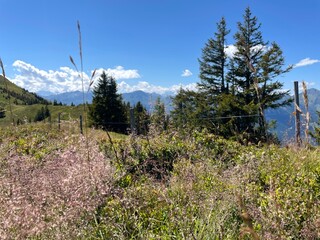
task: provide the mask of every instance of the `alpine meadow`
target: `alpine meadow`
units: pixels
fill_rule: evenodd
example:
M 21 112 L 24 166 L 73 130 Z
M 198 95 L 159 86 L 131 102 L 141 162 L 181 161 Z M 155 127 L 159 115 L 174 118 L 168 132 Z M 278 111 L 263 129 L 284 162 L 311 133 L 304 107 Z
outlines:
M 160 69 L 159 79 L 164 76 L 165 68 L 175 65 L 168 54 L 167 65 L 161 65 L 160 54 L 154 50 L 161 41 L 175 55 L 183 55 L 178 48 L 169 44 L 180 30 L 171 28 L 170 23 L 172 17 L 168 11 L 167 19 L 152 21 L 163 13 L 164 5 L 159 4 L 159 12 L 137 12 L 134 18 L 125 21 L 127 25 L 137 20 L 138 24 L 127 30 L 116 25 L 123 15 L 105 9 L 100 21 L 114 17 L 114 25 L 99 29 L 102 35 L 94 36 L 84 34 L 89 24 L 78 21 L 76 31 L 67 34 L 77 48 L 68 59 L 72 67 L 61 67 L 57 72 L 40 70 L 30 64 L 14 63 L 21 68 L 9 77 L 10 68 L 1 57 L 0 97 L 0 239 L 159 239 L 221 240 L 228 239 L 306 239 L 315 240 L 320 238 L 320 112 L 319 91 L 312 91 L 304 80 L 300 91 L 293 95 L 282 80 L 306 62 L 289 65 L 286 60 L 287 52 L 277 42 L 278 35 L 265 34 L 262 24 L 251 7 L 241 8 L 242 18 L 230 23 L 227 15 L 211 26 L 212 34 L 198 50 L 200 54 L 195 58 L 199 72 L 196 84 L 176 85 L 174 94 L 170 94 L 170 106 L 162 100 L 169 95 L 159 95 L 125 101 L 122 89 L 133 86 L 118 79 L 130 79 L 133 83 L 144 76 L 136 70 L 135 59 L 146 58 Z M 114 69 L 97 67 L 89 74 L 85 66 L 98 57 L 85 54 L 85 49 L 95 49 L 107 44 L 101 32 L 107 32 L 111 45 L 112 37 L 127 31 L 125 37 L 116 39 L 123 47 L 138 38 L 155 56 L 149 59 L 145 52 L 124 51 L 130 70 L 120 66 Z M 50 100 L 41 91 L 58 88 L 57 93 L 62 93 L 65 86 L 81 92 L 80 104 L 67 104 L 56 99 Z M 295 136 L 289 139 L 276 131 L 277 119 L 280 115 L 295 120 Z M 130 35 L 129 30 L 137 31 L 140 26 L 146 31 L 158 27 L 158 31 L 168 30 L 170 37 L 146 36 Z M 128 14 L 131 10 L 118 3 L 108 3 L 114 7 Z M 140 86 L 166 91 L 165 87 L 160 88 L 141 81 Z M 192 76 L 192 72 L 186 68 L 180 76 L 185 79 Z M 155 26 L 150 26 L 140 14 L 146 14 Z M 27 84 L 32 84 L 38 92 L 32 92 Z M 48 42 L 45 48 L 56 47 L 52 42 Z M 189 16 L 184 24 L 192 24 Z M 94 46 L 86 45 L 94 38 Z M 108 52 L 103 58 L 108 58 L 113 54 Z M 53 38 L 58 42 L 60 35 Z M 43 25 L 48 20 L 44 16 Z

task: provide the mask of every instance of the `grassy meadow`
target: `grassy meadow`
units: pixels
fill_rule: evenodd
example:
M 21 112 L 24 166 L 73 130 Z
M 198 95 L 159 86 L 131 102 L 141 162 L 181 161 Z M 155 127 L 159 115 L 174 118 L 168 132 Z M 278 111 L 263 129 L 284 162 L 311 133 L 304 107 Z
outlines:
M 83 114 L 83 106 L 79 105 L 80 106 L 62 106 L 58 105 L 56 106 L 52 105 L 48 105 L 48 109 L 49 109 L 51 115 L 51 119 L 46 119 L 47 122 L 50 121 L 53 123 L 57 123 L 58 121 L 58 116 L 60 112 L 60 120 L 64 121 L 73 120 L 79 119 L 79 116 Z M 23 123 L 28 123 L 33 122 L 36 114 L 38 110 L 45 106 L 43 104 L 23 105 L 17 105 L 13 104 L 12 107 L 13 116 L 15 123 L 16 123 L 18 119 Z M 6 117 L 4 118 L 0 118 L 0 126 L 5 127 L 11 124 L 11 118 L 10 111 L 6 110 Z
M 296 148 L 291 146 L 281 148 L 275 145 L 247 146 L 215 136 L 206 132 L 179 133 L 173 130 L 160 133 L 151 127 L 149 136 L 128 136 L 110 133 L 110 139 L 107 133 L 99 130 L 89 129 L 87 138 L 79 133 L 78 121 L 63 121 L 60 131 L 56 124 L 36 123 L 0 128 L 0 239 L 7 239 L 320 239 L 320 149 L 315 147 Z

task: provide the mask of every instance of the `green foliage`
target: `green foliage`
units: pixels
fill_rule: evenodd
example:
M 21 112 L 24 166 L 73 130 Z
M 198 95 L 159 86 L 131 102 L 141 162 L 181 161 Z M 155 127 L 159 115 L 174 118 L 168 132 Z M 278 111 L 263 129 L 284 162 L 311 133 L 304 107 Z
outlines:
M 173 126 L 180 130 L 184 130 L 188 129 L 190 132 L 196 129 L 198 130 L 205 128 L 209 129 L 213 129 L 212 118 L 213 120 L 214 115 L 211 108 L 207 103 L 209 96 L 198 92 L 187 90 L 180 89 L 178 93 L 173 99 L 173 105 L 174 109 L 171 113 L 172 123 L 173 121 Z
M 4 108 L 0 106 L 0 118 L 4 118 L 6 116 L 5 111 L 5 109 Z
M 56 100 L 53 101 L 53 106 L 62 106 L 63 105 L 62 102 L 57 103 L 59 102 Z
M 41 109 L 37 111 L 37 112 L 34 119 L 35 122 L 42 121 L 51 116 L 50 111 L 47 105 L 45 107 L 41 107 Z
M 110 76 L 107 76 L 105 72 L 103 72 L 96 86 L 93 90 L 93 97 L 92 104 L 89 109 L 89 115 L 92 125 L 96 127 L 101 127 L 102 129 L 121 132 L 126 132 L 127 126 L 127 117 L 124 102 L 123 104 L 121 95 L 117 93 L 117 86 L 114 78 Z
M 302 149 L 298 153 L 289 148 L 281 148 L 274 146 L 259 147 L 253 146 L 243 146 L 238 143 L 218 137 L 207 132 L 195 132 L 191 135 L 180 135 L 177 131 L 170 134 L 161 134 L 147 140 L 138 138 L 118 140 L 115 145 L 118 153 L 122 156 L 119 162 L 115 162 L 118 193 L 106 199 L 105 203 L 97 210 L 96 221 L 92 224 L 94 232 L 89 232 L 87 236 L 95 236 L 99 239 L 117 238 L 130 239 L 134 238 L 145 239 L 187 239 L 191 238 L 200 239 L 249 239 L 249 235 L 263 239 L 315 239 L 319 237 L 317 217 L 320 213 L 318 201 L 320 192 L 320 166 L 319 149 L 313 150 Z M 114 158 L 114 153 L 105 142 L 101 146 L 109 158 Z
M 48 125 L 23 125 L 10 130 L 10 132 L 5 129 L 0 128 L 0 132 L 1 136 L 5 139 L 11 139 L 8 147 L 20 157 L 28 157 L 32 161 L 40 163 L 43 158 L 54 151 L 64 146 L 64 143 L 60 141 L 60 137 L 61 133 L 54 129 L 49 127 Z
M 92 130 L 91 136 L 96 136 L 90 143 L 95 150 L 93 157 L 101 156 L 88 168 L 85 151 L 77 148 L 84 145 L 82 137 L 56 128 L 50 128 L 49 124 L 38 123 L 8 128 L 0 128 L 0 149 L 1 157 L 0 180 L 2 201 L 15 207 L 21 202 L 9 201 L 11 196 L 6 190 L 8 185 L 6 179 L 15 179 L 11 184 L 22 184 L 20 190 L 13 192 L 12 199 L 20 198 L 31 213 L 36 207 L 35 218 L 43 227 L 33 233 L 34 224 L 20 224 L 18 228 L 7 231 L 9 238 L 18 238 L 23 233 L 24 239 L 71 239 L 81 236 L 85 239 L 256 239 L 257 235 L 261 239 L 319 239 L 320 157 L 319 148 L 305 149 L 282 148 L 271 145 L 266 146 L 242 145 L 235 141 L 227 140 L 206 131 L 193 131 L 192 133 L 168 132 L 147 137 L 142 135 L 129 137 L 124 135 L 111 134 L 113 147 L 104 132 Z M 42 186 L 34 177 L 43 177 L 49 175 Z M 6 217 L 15 220 L 14 212 L 8 209 Z M 102 169 L 108 169 L 108 175 L 100 175 Z M 98 152 L 97 142 L 104 156 Z M 41 192 L 46 185 L 49 192 Z M 89 188 L 84 195 L 79 193 Z M 34 182 L 41 185 L 32 187 Z M 38 193 L 26 195 L 30 191 Z M 97 199 L 88 202 L 88 198 Z M 88 211 L 81 211 L 84 206 Z M 86 181 L 80 181 L 85 176 Z M 55 208 L 49 208 L 53 203 Z M 6 209 L 0 208 L 1 213 Z M 102 163 L 106 165 L 95 166 Z
M 148 132 L 148 130 L 150 122 L 150 117 L 146 109 L 139 100 L 136 105 L 133 107 L 134 113 L 134 118 L 135 122 L 136 132 L 139 136 L 141 134 L 146 135 Z
M 156 102 L 151 117 L 151 123 L 154 130 L 161 133 L 162 132 L 166 130 L 168 126 L 168 122 L 166 114 L 165 109 L 164 103 L 162 102 L 161 101 L 160 97 L 158 97 Z
M 256 206 L 251 215 L 255 217 L 256 224 L 260 226 L 260 231 L 265 239 L 273 239 L 281 237 L 287 239 L 315 239 L 319 236 L 317 230 L 318 224 L 316 216 L 320 213 L 318 205 L 320 185 L 319 170 L 320 164 L 319 151 L 302 150 L 299 154 L 293 151 L 288 151 L 284 149 L 273 148 L 263 152 L 259 160 L 259 164 L 256 169 L 258 173 L 255 178 L 254 174 L 247 179 L 250 181 L 245 188 L 248 205 Z M 255 179 L 258 182 L 254 183 Z

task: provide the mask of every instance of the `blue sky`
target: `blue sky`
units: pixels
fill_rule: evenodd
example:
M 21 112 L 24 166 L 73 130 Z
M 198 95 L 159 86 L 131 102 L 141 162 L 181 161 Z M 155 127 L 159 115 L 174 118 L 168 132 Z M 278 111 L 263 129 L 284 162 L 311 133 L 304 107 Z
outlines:
M 241 21 L 245 9 L 248 5 L 262 24 L 261 30 L 265 41 L 276 41 L 282 49 L 287 63 L 296 65 L 292 71 L 279 79 L 285 83 L 284 89 L 291 89 L 295 80 L 308 82 L 309 87 L 320 88 L 319 78 L 320 56 L 319 46 L 320 38 L 320 1 L 316 0 L 276 0 L 192 0 L 80 0 L 76 1 L 60 0 L 51 1 L 43 0 L 0 0 L 1 15 L 0 20 L 1 31 L 0 44 L 0 56 L 5 64 L 6 74 L 9 79 L 28 90 L 39 92 L 48 91 L 56 93 L 81 89 L 81 83 L 69 59 L 70 54 L 79 65 L 77 19 L 81 25 L 83 48 L 84 71 L 89 75 L 96 67 L 99 74 L 103 69 L 117 78 L 120 91 L 126 92 L 140 89 L 151 92 L 163 92 L 178 89 L 180 85 L 192 88 L 198 80 L 199 68 L 198 59 L 201 55 L 201 50 L 206 42 L 216 30 L 216 23 L 224 16 L 231 31 L 228 41 L 229 46 L 234 43 L 233 36 L 237 29 L 237 22 Z

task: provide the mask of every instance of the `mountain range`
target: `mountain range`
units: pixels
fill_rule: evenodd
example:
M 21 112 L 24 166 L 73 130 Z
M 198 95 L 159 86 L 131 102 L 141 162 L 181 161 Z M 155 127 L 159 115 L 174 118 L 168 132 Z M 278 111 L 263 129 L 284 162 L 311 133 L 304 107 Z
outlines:
M 135 105 L 140 101 L 149 112 L 152 112 L 154 106 L 158 98 L 165 104 L 168 114 L 172 109 L 172 96 L 165 95 L 161 95 L 156 93 L 148 93 L 141 90 L 128 93 L 123 93 L 122 95 L 124 102 L 129 102 L 131 106 Z M 61 102 L 62 104 L 71 105 L 71 104 L 78 105 L 83 103 L 83 93 L 80 91 L 72 91 L 74 92 L 69 92 L 58 94 L 53 95 L 45 96 L 46 99 L 53 102 L 54 101 Z M 85 93 L 85 101 L 91 104 L 93 96 L 92 92 Z

